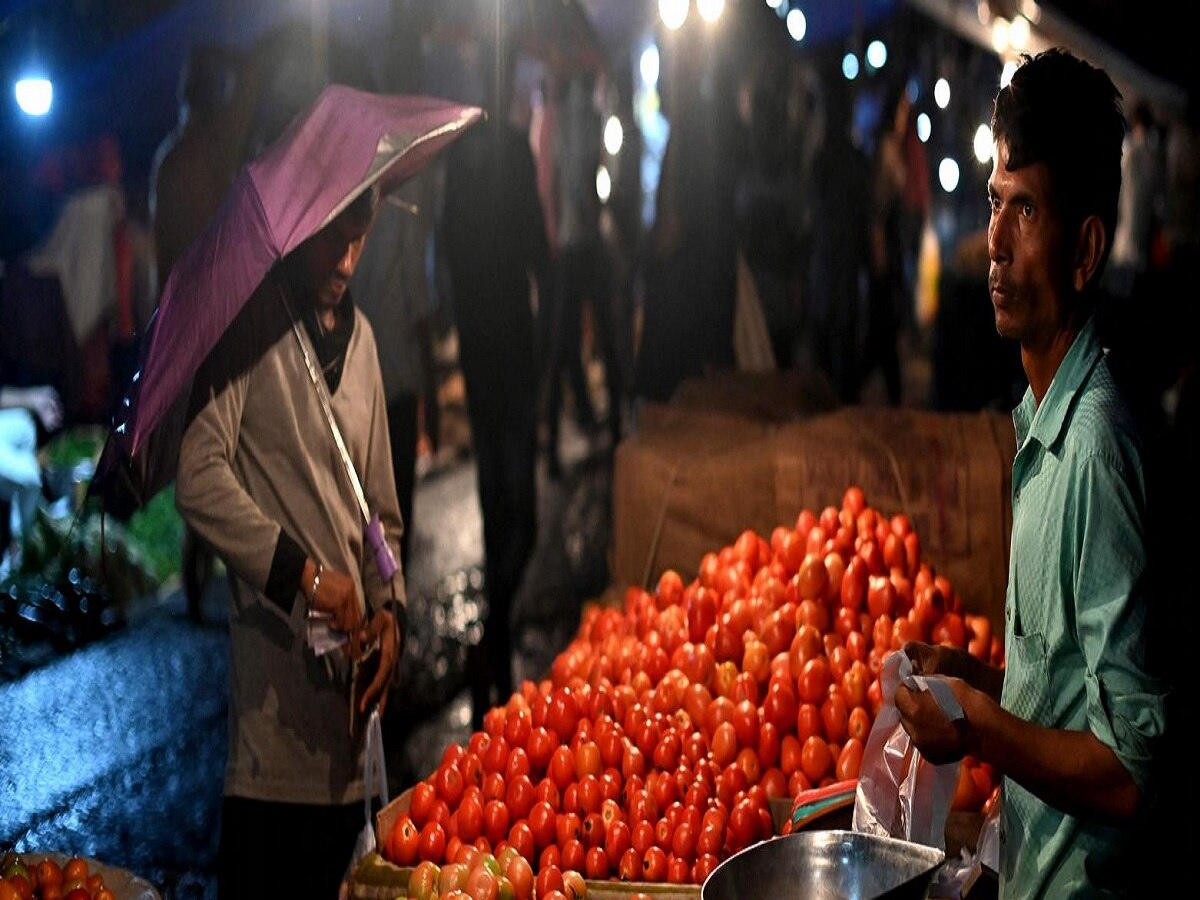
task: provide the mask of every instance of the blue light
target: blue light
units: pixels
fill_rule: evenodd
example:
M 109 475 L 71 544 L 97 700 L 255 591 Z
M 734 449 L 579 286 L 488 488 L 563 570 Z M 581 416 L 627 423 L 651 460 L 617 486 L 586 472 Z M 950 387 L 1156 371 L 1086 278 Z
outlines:
M 53 99 L 53 86 L 49 79 L 42 77 L 26 77 L 18 80 L 15 84 L 14 92 L 18 105 L 25 114 L 34 117 L 39 117 L 48 114 L 51 108 Z
M 843 57 L 842 64 L 842 72 L 847 80 L 853 80 L 859 75 L 859 62 L 857 56 L 853 53 L 848 53 Z

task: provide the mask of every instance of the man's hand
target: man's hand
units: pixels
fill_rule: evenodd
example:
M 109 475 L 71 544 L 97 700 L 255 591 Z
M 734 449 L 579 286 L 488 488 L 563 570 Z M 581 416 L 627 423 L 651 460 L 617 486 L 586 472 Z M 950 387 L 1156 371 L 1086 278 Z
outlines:
M 24 407 L 37 417 L 44 429 L 49 432 L 58 428 L 62 424 L 63 413 L 61 401 L 57 392 L 52 386 L 45 385 L 25 388 L 0 388 L 0 408 L 15 408 Z
M 317 580 L 315 566 L 312 575 L 308 574 L 307 564 L 305 574 L 305 592 L 313 611 L 328 618 L 332 628 L 350 636 L 350 654 L 352 659 L 358 659 L 361 654 L 362 614 L 354 580 L 348 574 L 329 568 L 322 569 Z
M 963 680 L 970 687 L 982 692 L 999 702 L 1003 679 L 1002 671 L 979 660 L 964 649 L 943 645 L 934 645 L 918 642 L 907 642 L 902 649 L 912 663 L 914 675 L 940 675 Z
M 399 660 L 403 644 L 403 634 L 393 614 L 387 610 L 380 610 L 375 613 L 368 623 L 361 636 L 361 644 L 368 647 L 377 639 L 380 647 L 379 667 L 360 699 L 358 712 L 364 715 L 377 698 L 381 717 L 385 708 L 393 672 Z
M 966 719 L 949 721 L 931 691 L 912 690 L 902 684 L 897 686 L 894 701 L 901 718 L 901 723 L 917 748 L 926 759 L 935 764 L 942 764 L 959 760 L 965 755 L 974 752 L 974 737 Z M 949 684 L 962 705 L 966 693 L 973 690 L 959 678 L 950 678 Z

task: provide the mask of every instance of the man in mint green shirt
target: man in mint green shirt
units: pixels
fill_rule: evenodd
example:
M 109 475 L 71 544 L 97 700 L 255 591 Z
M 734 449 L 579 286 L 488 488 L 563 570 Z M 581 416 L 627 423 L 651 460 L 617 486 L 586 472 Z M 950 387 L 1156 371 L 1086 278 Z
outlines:
M 1164 729 L 1164 688 L 1148 672 L 1146 656 L 1146 500 L 1139 441 L 1128 410 L 1116 389 L 1091 319 L 1094 291 L 1106 260 L 1115 223 L 1124 125 L 1117 92 L 1107 75 L 1061 50 L 1051 50 L 1025 60 L 994 102 L 994 163 L 989 185 L 989 284 L 997 331 L 1019 342 L 1029 389 L 1013 415 L 1019 448 L 1013 465 L 1013 529 L 1005 617 L 1006 669 L 994 669 L 962 651 L 916 644 L 905 648 L 919 673 L 948 675 L 965 717 L 950 723 L 929 694 L 898 687 L 895 699 L 904 726 L 925 758 L 941 764 L 973 753 L 1004 773 L 1000 837 L 1000 876 L 1002 897 L 1104 897 L 1133 895 L 1145 885 L 1146 860 L 1140 857 L 1139 819 L 1152 797 L 1152 769 Z

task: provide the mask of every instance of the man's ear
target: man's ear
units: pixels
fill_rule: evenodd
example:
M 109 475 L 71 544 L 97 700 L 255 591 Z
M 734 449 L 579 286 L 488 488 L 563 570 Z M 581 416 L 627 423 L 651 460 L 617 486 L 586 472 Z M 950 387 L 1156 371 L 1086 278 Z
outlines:
M 1095 275 L 1108 247 L 1108 238 L 1105 227 L 1098 216 L 1090 215 L 1080 224 L 1072 267 L 1072 286 L 1077 293 L 1082 293 Z

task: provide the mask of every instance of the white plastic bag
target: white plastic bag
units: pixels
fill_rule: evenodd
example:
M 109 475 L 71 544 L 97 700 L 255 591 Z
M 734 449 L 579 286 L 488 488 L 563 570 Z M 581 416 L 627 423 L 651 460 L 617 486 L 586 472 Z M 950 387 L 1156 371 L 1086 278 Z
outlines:
M 880 675 L 883 703 L 865 745 L 859 776 L 852 826 L 855 831 L 906 840 L 945 850 L 945 826 L 957 781 L 959 762 L 935 766 L 923 758 L 900 723 L 899 713 L 894 704 L 895 689 L 902 683 L 913 689 L 931 691 L 951 721 L 963 718 L 963 711 L 943 677 L 913 675 L 911 662 L 903 652 L 893 652 L 886 658 Z
M 379 797 L 382 807 L 389 803 L 380 714 L 376 705 L 367 720 L 365 741 L 364 778 L 364 804 L 365 824 L 357 839 L 342 885 L 340 896 L 343 900 L 349 896 L 349 890 L 353 875 L 361 861 L 376 850 L 377 846 L 372 811 L 372 802 L 375 797 Z

